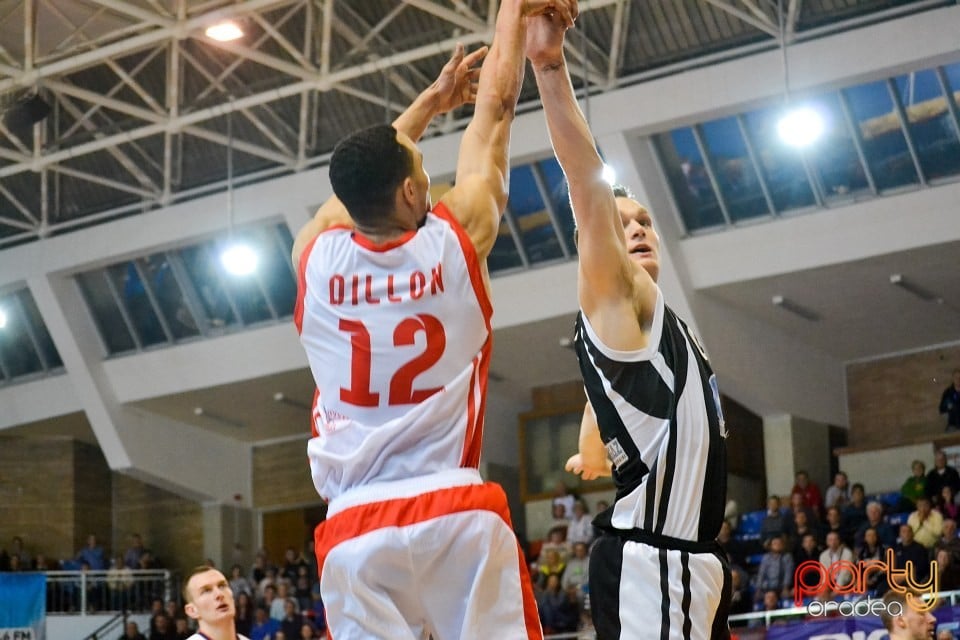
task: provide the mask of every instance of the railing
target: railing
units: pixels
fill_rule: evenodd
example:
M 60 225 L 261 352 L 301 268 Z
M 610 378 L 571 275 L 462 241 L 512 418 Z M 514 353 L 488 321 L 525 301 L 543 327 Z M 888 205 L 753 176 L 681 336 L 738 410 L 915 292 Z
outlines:
M 48 615 L 65 614 L 75 614 L 84 615 L 88 613 L 149 611 L 153 599 L 161 599 L 165 602 L 174 598 L 174 576 L 169 570 L 140 570 L 119 572 L 111 570 L 107 571 L 45 571 L 47 579 L 46 607 Z

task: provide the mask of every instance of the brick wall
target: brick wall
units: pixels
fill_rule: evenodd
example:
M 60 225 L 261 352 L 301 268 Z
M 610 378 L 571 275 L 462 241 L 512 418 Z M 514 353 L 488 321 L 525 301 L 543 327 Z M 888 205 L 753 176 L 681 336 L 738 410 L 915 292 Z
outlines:
M 253 503 L 255 508 L 274 509 L 278 507 L 321 503 L 312 482 L 306 452 L 306 438 L 302 439 L 253 448 Z
M 945 419 L 937 412 L 942 391 L 949 385 L 952 370 L 960 365 L 960 345 L 929 350 L 865 363 L 847 366 L 848 407 L 850 420 L 849 447 L 884 446 L 898 444 L 906 440 L 929 439 L 944 433 Z

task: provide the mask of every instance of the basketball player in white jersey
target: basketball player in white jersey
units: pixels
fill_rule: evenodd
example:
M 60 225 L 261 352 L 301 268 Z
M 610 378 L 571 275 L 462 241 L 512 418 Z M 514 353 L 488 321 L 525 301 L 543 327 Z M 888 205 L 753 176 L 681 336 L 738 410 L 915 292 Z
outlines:
M 603 532 L 591 552 L 589 575 L 591 611 L 598 640 L 652 638 L 728 638 L 727 614 L 730 596 L 730 573 L 716 540 L 723 518 L 726 478 L 724 428 L 715 379 L 702 349 L 681 320 L 666 306 L 656 281 L 659 271 L 659 242 L 650 214 L 621 188 L 615 191 L 602 179 L 602 163 L 587 123 L 576 102 L 563 53 L 564 28 L 554 20 L 531 22 L 525 50 L 533 65 L 555 154 L 567 177 L 578 234 L 578 297 L 580 306 L 575 343 L 589 403 L 582 423 L 578 453 L 567 462 L 567 469 L 588 478 L 612 474 L 617 488 L 615 503 L 593 521 Z
M 186 580 L 183 587 L 184 609 L 188 616 L 198 621 L 198 632 L 189 637 L 188 640 L 249 640 L 237 632 L 235 626 L 235 605 L 233 593 L 226 578 L 220 571 L 208 566 L 202 566 L 193 570 Z
M 527 567 L 511 527 L 505 494 L 499 486 L 482 482 L 478 470 L 491 342 L 491 309 L 486 258 L 494 244 L 507 197 L 509 133 L 523 77 L 526 23 L 553 13 L 566 28 L 576 17 L 576 0 L 503 0 L 497 16 L 494 39 L 480 72 L 474 117 L 462 136 L 455 185 L 433 207 L 422 156 L 415 142 L 432 116 L 451 103 L 433 87 L 395 125 L 369 128 L 341 140 L 331 158 L 329 174 L 336 198 L 325 204 L 296 240 L 293 257 L 299 272 L 299 294 L 295 317 L 318 390 L 308 451 L 315 487 L 329 503 L 327 519 L 315 532 L 321 592 L 332 637 L 448 640 L 482 638 L 524 639 L 542 637 Z

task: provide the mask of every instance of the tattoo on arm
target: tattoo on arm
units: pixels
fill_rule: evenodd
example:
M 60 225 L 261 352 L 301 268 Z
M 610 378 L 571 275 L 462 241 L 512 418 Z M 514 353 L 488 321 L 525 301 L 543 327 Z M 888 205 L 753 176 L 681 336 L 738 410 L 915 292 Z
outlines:
M 548 72 L 554 72 L 560 70 L 563 66 L 562 62 L 554 62 L 552 63 L 548 63 L 541 67 L 541 71 Z

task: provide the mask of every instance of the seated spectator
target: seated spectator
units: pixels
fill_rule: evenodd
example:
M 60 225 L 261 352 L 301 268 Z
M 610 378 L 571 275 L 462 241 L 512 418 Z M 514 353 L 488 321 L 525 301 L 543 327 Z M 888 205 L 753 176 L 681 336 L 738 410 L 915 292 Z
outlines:
M 826 536 L 826 547 L 820 556 L 820 562 L 827 571 L 831 571 L 831 567 L 842 561 L 853 563 L 854 559 L 853 551 L 843 543 L 838 531 L 829 531 Z M 833 572 L 833 578 L 838 586 L 848 586 L 853 579 L 851 571 L 847 570 Z
M 287 597 L 284 601 L 284 617 L 280 620 L 281 629 L 286 637 L 291 638 L 295 640 L 298 636 L 303 622 L 303 617 L 298 611 L 298 607 L 296 601 L 293 597 Z
M 945 550 L 954 556 L 955 563 L 960 564 L 960 540 L 957 535 L 957 521 L 951 518 L 945 518 L 944 520 L 942 533 L 934 548 L 934 552 L 941 550 Z
M 845 546 L 852 548 L 854 544 L 854 535 L 850 535 L 849 540 L 847 537 L 847 529 L 842 520 L 840 509 L 836 507 L 831 507 L 826 510 L 826 517 L 823 526 L 823 539 L 826 541 L 828 534 L 835 531 Z
M 14 536 L 11 541 L 11 545 L 10 556 L 17 556 L 19 562 L 20 570 L 27 571 L 31 570 L 33 567 L 33 561 L 29 552 L 24 548 L 23 539 L 19 536 Z
M 589 545 L 593 538 L 593 530 L 592 519 L 588 513 L 586 504 L 582 499 L 578 499 L 574 502 L 573 509 L 573 514 L 570 520 L 566 538 L 567 541 L 571 547 L 580 541 Z
M 851 491 L 849 486 L 847 473 L 840 471 L 835 475 L 833 484 L 827 489 L 824 499 L 824 508 L 837 507 L 841 509 L 849 503 L 851 496 Z
M 759 611 L 770 612 L 780 610 L 780 596 L 776 590 L 769 590 L 760 594 L 760 599 L 755 610 Z M 765 626 L 767 622 L 761 618 L 750 620 L 749 627 L 753 628 Z
M 864 486 L 860 483 L 854 483 L 851 488 L 850 499 L 846 506 L 841 509 L 841 514 L 844 528 L 847 530 L 847 536 L 851 542 L 854 538 L 856 533 L 862 524 L 867 521 L 866 508 L 867 503 Z
M 147 640 L 175 640 L 175 629 L 172 622 L 165 612 L 158 614 L 153 618 L 153 623 L 154 629 Z
M 554 574 L 549 576 L 538 600 L 538 606 L 544 634 L 556 634 L 576 632 L 579 622 L 579 609 L 575 593 L 572 594 L 562 588 L 560 577 Z
M 952 554 L 944 549 L 935 552 L 934 558 L 937 564 L 938 578 L 938 587 L 940 591 L 952 591 L 960 588 L 960 565 Z
M 913 530 L 915 540 L 927 549 L 932 549 L 942 534 L 943 526 L 943 517 L 940 512 L 932 509 L 930 500 L 925 497 L 917 500 L 917 509 L 909 517 L 907 522 Z
M 791 551 L 796 557 L 796 553 L 801 547 L 804 536 L 811 534 L 819 545 L 822 539 L 820 530 L 809 523 L 806 511 L 802 510 L 796 512 L 793 516 L 794 519 L 790 534 L 790 540 L 792 544 Z
M 795 565 L 791 554 L 785 552 L 785 541 L 783 536 L 778 536 L 771 539 L 769 551 L 763 555 L 755 581 L 755 594 L 757 598 L 762 598 L 766 592 L 773 591 L 777 594 L 778 599 L 792 597 L 792 591 Z
M 796 548 L 793 554 L 795 566 L 798 566 L 804 562 L 810 561 L 819 562 L 822 549 L 817 536 L 812 532 L 807 532 L 802 537 L 800 541 L 800 545 Z M 804 573 L 801 577 L 805 587 L 811 587 L 815 586 L 815 581 L 811 575 Z
M 807 516 L 808 523 L 813 527 L 819 526 L 820 520 L 819 514 L 809 507 L 805 502 L 803 494 L 799 493 L 792 493 L 790 497 L 790 507 L 786 510 L 786 515 L 788 522 L 792 522 L 795 514 L 799 511 L 804 511 Z
M 751 597 L 750 590 L 749 577 L 745 570 L 738 566 L 731 565 L 731 593 L 730 614 L 733 615 L 752 612 L 753 608 L 753 601 Z
M 911 465 L 911 474 L 903 483 L 900 490 L 901 498 L 901 503 L 898 507 L 898 511 L 905 512 L 915 509 L 916 500 L 926 494 L 926 475 L 925 466 L 923 462 L 919 460 L 914 460 Z
M 251 596 L 246 592 L 240 592 L 235 598 L 235 626 L 237 633 L 249 637 L 254 620 L 254 606 Z
M 863 545 L 859 549 L 857 555 L 857 561 L 873 561 L 886 562 L 886 553 L 888 548 L 879 539 L 876 529 L 868 527 L 864 532 L 863 539 Z M 865 588 L 876 596 L 882 596 L 888 588 L 885 571 L 871 571 L 866 574 Z
M 561 560 L 565 561 L 571 555 L 571 546 L 566 540 L 566 529 L 557 527 L 553 527 L 548 533 L 547 539 L 542 544 L 538 560 L 539 563 L 548 551 L 556 551 L 560 556 Z
M 582 603 L 583 597 L 583 586 L 587 584 L 589 575 L 589 562 L 588 547 L 584 542 L 579 542 L 574 545 L 574 554 L 567 562 L 562 575 L 562 586 L 565 590 L 572 587 L 578 590 L 579 594 L 579 598 Z
M 941 499 L 939 503 L 936 507 L 944 518 L 951 518 L 956 520 L 960 511 L 960 507 L 956 504 L 954 491 L 952 487 L 948 485 L 944 485 L 941 490 Z
M 872 528 L 876 530 L 880 543 L 886 547 L 893 548 L 896 543 L 896 535 L 893 528 L 888 523 L 883 520 L 883 507 L 878 501 L 872 501 L 867 504 L 866 509 L 867 521 L 860 526 L 855 535 L 855 546 L 860 548 L 863 544 L 863 535 L 867 528 Z
M 936 450 L 934 460 L 934 468 L 929 471 L 926 477 L 925 496 L 930 499 L 931 505 L 937 505 L 941 498 L 941 491 L 943 486 L 950 486 L 955 494 L 960 493 L 960 475 L 956 468 L 947 464 L 946 455 L 943 450 Z
M 537 579 L 538 584 L 543 588 L 546 584 L 550 576 L 556 576 L 561 579 L 567 565 L 556 550 L 551 549 L 540 555 L 543 559 L 539 564 Z
M 313 640 L 318 639 L 321 637 L 318 633 L 317 629 L 313 625 L 306 621 L 301 625 L 300 635 L 296 637 L 300 640 Z
M 249 638 L 252 640 L 272 640 L 274 636 L 280 629 L 280 622 L 269 617 L 268 610 L 262 606 L 257 606 L 254 615 L 254 621 L 251 627 Z
M 929 579 L 931 569 L 928 550 L 922 545 L 915 541 L 912 527 L 906 523 L 900 526 L 900 540 L 895 549 L 895 565 L 897 569 L 905 569 L 907 561 L 912 562 L 915 582 L 925 582 Z
M 730 523 L 725 520 L 721 524 L 720 531 L 717 537 L 717 542 L 726 553 L 732 562 L 742 566 L 746 563 L 746 551 L 743 543 L 732 535 L 732 529 Z
M 146 638 L 139 630 L 138 624 L 134 621 L 128 621 L 125 625 L 125 629 L 123 635 L 120 636 L 119 640 L 147 640 Z
M 774 538 L 783 536 L 789 532 L 789 523 L 781 509 L 781 505 L 779 497 L 775 495 L 771 495 L 768 499 L 767 504 L 767 511 L 760 528 L 760 538 L 764 548 L 769 548 L 770 541 Z
M 555 521 L 555 525 L 568 522 L 573 515 L 573 508 L 578 496 L 561 480 L 559 480 L 555 483 L 552 503 L 553 511 L 552 511 Z M 558 504 L 564 508 L 562 513 L 555 508 Z
M 254 585 L 242 574 L 242 567 L 238 564 L 234 564 L 231 569 L 229 580 L 229 585 L 236 599 L 242 592 L 252 597 L 254 594 Z
M 270 608 L 270 617 L 278 621 L 283 620 L 286 614 L 287 600 L 293 600 L 295 606 L 297 601 L 291 597 L 290 586 L 288 582 L 284 579 L 280 579 L 277 583 L 277 589 L 276 596 L 271 603 Z
M 262 580 L 267 577 L 267 570 L 269 565 L 265 551 L 261 550 L 257 552 L 257 553 L 250 571 L 249 577 L 252 584 L 259 589 L 259 586 Z
M 802 495 L 804 504 L 808 507 L 819 517 L 823 510 L 823 500 L 821 492 L 817 484 L 811 481 L 808 474 L 805 470 L 798 470 L 795 475 L 795 484 L 791 491 L 791 495 L 798 493 Z
M 194 633 L 189 629 L 188 619 L 181 617 L 177 617 L 174 621 L 174 636 L 175 640 L 190 640 Z

